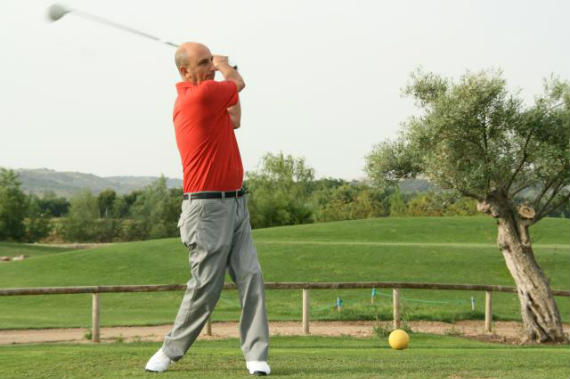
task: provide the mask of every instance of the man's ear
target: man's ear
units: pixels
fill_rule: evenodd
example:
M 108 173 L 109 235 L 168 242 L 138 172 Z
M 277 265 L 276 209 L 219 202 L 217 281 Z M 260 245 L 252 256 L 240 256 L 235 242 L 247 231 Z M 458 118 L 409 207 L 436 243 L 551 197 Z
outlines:
M 180 67 L 179 68 L 179 72 L 181 76 L 181 77 L 185 79 L 187 74 L 188 74 L 188 69 L 186 67 L 182 66 Z

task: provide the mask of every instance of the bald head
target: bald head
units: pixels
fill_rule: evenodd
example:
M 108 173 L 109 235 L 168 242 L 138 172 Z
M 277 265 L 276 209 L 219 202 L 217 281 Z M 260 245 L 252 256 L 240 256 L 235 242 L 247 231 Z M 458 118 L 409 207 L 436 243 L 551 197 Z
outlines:
M 207 80 L 212 80 L 215 75 L 215 69 L 212 63 L 212 55 L 209 49 L 203 44 L 195 42 L 185 42 L 179 46 L 175 54 L 175 62 L 181 77 L 183 81 L 193 82 L 194 84 L 198 84 L 202 81 Z
M 176 66 L 180 72 L 181 68 L 189 69 L 192 67 L 197 65 L 200 60 L 204 57 L 211 57 L 210 50 L 204 45 L 200 43 L 194 42 L 185 42 L 179 46 L 175 54 L 175 60 Z

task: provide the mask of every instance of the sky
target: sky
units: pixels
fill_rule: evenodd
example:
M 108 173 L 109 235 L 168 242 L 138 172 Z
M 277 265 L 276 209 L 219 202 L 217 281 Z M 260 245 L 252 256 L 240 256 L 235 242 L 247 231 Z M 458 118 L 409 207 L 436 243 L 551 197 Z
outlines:
M 501 68 L 512 92 L 517 90 L 529 105 L 542 90 L 543 79 L 553 73 L 566 80 L 570 79 L 570 2 L 546 0 L 491 1 L 441 0 L 424 1 L 254 0 L 165 1 L 70 0 L 60 4 L 118 22 L 174 42 L 195 41 L 206 43 L 215 54 L 228 55 L 237 65 L 248 87 L 240 94 L 242 105 L 242 127 L 236 131 L 245 171 L 257 170 L 264 154 L 281 152 L 305 159 L 307 165 L 315 169 L 317 178 L 331 177 L 349 180 L 365 178 L 365 158 L 375 144 L 396 137 L 402 123 L 418 111 L 412 100 L 400 94 L 417 67 L 457 80 L 464 72 Z M 47 168 L 59 171 L 73 171 L 105 176 L 159 176 L 182 178 L 182 169 L 173 134 L 172 109 L 179 77 L 173 60 L 174 48 L 107 27 L 70 14 L 51 24 L 45 14 L 52 1 L 30 0 L 3 0 L 0 15 L 0 105 L 0 168 Z

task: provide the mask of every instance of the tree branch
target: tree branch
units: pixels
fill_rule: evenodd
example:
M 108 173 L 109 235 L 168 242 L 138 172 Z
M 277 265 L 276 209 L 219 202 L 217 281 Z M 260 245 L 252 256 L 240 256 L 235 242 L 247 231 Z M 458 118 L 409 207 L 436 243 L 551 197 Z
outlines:
M 545 184 L 541 192 L 537 198 L 535 199 L 534 204 L 535 209 L 537 209 L 538 208 L 543 197 L 553 184 L 554 184 L 556 177 L 553 177 L 552 179 Z
M 568 195 L 562 197 L 559 202 L 558 202 L 549 209 L 543 208 L 537 215 L 533 220 L 532 224 L 536 223 L 547 215 L 553 211 L 557 209 L 564 203 L 570 200 L 570 193 L 566 194 Z
M 561 179 L 560 182 L 553 188 L 552 193 L 548 199 L 542 207 L 537 211 L 537 215 L 543 217 L 549 205 L 558 194 L 563 185 L 563 181 Z M 537 209 L 539 205 L 539 203 L 538 202 L 537 205 Z
M 533 182 L 529 182 L 522 185 L 512 192 L 513 193 L 509 195 L 510 198 L 514 198 L 516 194 L 529 187 L 530 187 L 538 181 L 531 181 Z
M 533 133 L 533 129 L 532 127 L 526 139 L 523 149 L 523 155 L 520 163 L 508 182 L 505 191 L 508 192 L 516 176 L 520 171 L 524 165 L 526 161 L 527 157 L 527 148 Z
M 488 193 L 490 189 L 490 182 L 491 180 L 489 170 L 488 152 L 487 131 L 486 125 L 484 125 L 484 155 L 485 165 L 486 185 L 486 193 Z
M 460 193 L 461 194 L 464 196 L 473 198 L 479 201 L 483 201 L 484 200 L 482 196 L 476 194 L 465 190 L 458 190 Z

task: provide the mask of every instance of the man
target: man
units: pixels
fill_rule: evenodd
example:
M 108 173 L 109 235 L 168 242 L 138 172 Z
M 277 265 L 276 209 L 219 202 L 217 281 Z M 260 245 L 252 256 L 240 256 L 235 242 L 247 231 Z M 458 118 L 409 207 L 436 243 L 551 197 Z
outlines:
M 175 59 L 182 81 L 176 84 L 178 95 L 175 103 L 173 116 L 177 145 L 182 159 L 184 182 L 184 197 L 179 224 L 181 239 L 189 251 L 192 276 L 190 280 L 172 329 L 166 336 L 162 347 L 151 357 L 146 366 L 147 371 L 164 372 L 171 362 L 179 360 L 191 346 L 207 321 L 219 298 L 223 287 L 226 267 L 232 279 L 237 284 L 242 310 L 240 320 L 241 346 L 250 375 L 267 375 L 271 372 L 267 362 L 269 333 L 266 314 L 263 279 L 252 239 L 246 200 L 242 189 L 243 169 L 234 130 L 239 126 L 241 113 L 238 94 L 245 86 L 242 76 L 228 64 L 228 57 L 213 55 L 203 44 L 188 42 L 178 48 Z M 219 82 L 213 80 L 216 71 L 220 71 L 225 80 Z

